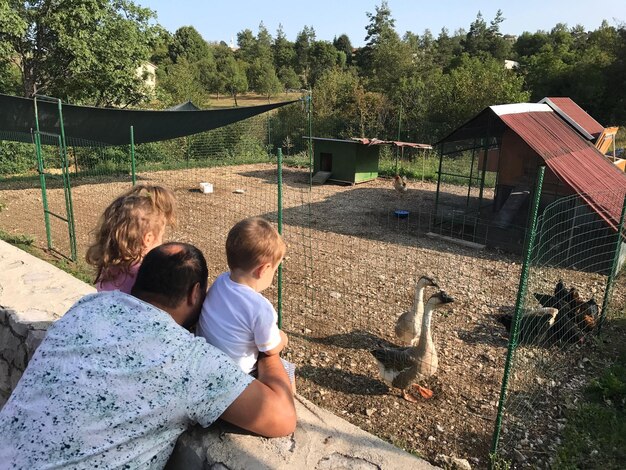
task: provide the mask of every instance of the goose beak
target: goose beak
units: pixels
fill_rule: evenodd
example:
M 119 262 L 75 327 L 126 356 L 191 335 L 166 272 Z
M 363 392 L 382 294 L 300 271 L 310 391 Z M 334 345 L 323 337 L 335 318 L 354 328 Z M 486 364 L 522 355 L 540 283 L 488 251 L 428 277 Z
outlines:
M 450 303 L 454 302 L 454 298 L 450 296 L 450 295 L 443 291 L 442 291 L 440 295 L 440 300 L 441 298 L 442 303 Z

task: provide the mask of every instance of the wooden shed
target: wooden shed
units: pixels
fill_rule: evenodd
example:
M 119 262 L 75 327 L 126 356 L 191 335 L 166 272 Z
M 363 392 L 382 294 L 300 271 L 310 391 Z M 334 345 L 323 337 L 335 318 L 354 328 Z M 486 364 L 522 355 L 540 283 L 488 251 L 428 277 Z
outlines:
M 554 263 L 569 263 L 583 269 L 604 272 L 611 268 L 615 253 L 606 247 L 614 245 L 626 192 L 626 175 L 600 153 L 595 143 L 598 137 L 603 135 L 604 128 L 569 99 L 551 98 L 549 102 L 535 103 L 520 103 L 490 106 L 439 142 L 440 160 L 436 198 L 436 221 L 446 233 L 458 233 L 461 238 L 514 252 L 522 252 L 528 226 L 529 214 L 540 166 L 546 168 L 539 198 L 539 212 L 545 220 L 552 220 L 542 229 L 545 233 L 551 223 L 557 231 L 569 227 L 559 238 L 551 233 L 543 237 L 549 241 L 542 249 L 550 251 Z M 465 180 L 468 195 L 461 197 L 446 193 L 446 186 Z M 542 214 L 548 206 L 558 209 L 558 214 Z M 569 246 L 585 246 L 572 255 Z M 560 109 L 552 103 L 559 99 Z M 564 114 L 565 103 L 569 113 Z
M 380 145 L 375 144 L 382 141 L 372 141 L 368 144 L 361 140 L 348 140 L 313 137 L 314 161 L 314 174 L 319 176 L 315 181 L 322 183 L 327 180 L 355 184 L 377 179 Z

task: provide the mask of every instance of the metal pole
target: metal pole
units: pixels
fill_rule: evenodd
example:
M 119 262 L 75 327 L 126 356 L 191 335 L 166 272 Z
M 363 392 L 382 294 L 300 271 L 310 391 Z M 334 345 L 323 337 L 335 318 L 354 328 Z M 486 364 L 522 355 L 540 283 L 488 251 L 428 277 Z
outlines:
M 402 109 L 402 104 L 400 104 L 398 122 L 398 131 L 397 140 L 400 141 L 401 137 L 401 129 Z M 396 149 L 395 170 L 395 174 L 398 174 L 398 163 L 399 153 L 399 149 L 396 145 Z
M 538 213 L 545 171 L 545 166 L 540 166 L 535 187 L 535 191 L 531 213 L 531 220 L 526 247 L 517 296 L 514 317 L 512 322 L 509 342 L 498 408 L 491 449 L 491 454 L 495 454 L 497 450 L 500 434 L 507 388 L 513 360 L 513 354 L 518 344 L 519 326 L 522 315 L 522 306 L 527 291 L 528 277 L 536 233 Z
M 308 127 L 308 133 L 309 137 L 308 142 L 309 166 L 309 187 L 312 187 L 313 167 L 313 159 L 312 136 L 312 94 L 311 90 L 309 90 L 306 103 L 307 103 Z
M 130 142 L 131 164 L 131 171 L 132 185 L 135 186 L 136 184 L 136 165 L 135 154 L 134 131 L 134 126 L 130 125 Z
M 37 98 L 35 95 L 34 100 L 35 123 L 36 125 L 35 138 L 36 152 L 42 195 L 42 201 L 46 231 L 47 245 L 48 249 L 52 249 L 52 244 L 50 223 L 49 210 L 47 196 L 46 183 L 44 171 L 44 165 L 41 148 L 41 140 L 38 116 Z
M 614 255 L 611 269 L 607 281 L 602 306 L 600 320 L 598 324 L 598 335 L 606 319 L 606 311 L 613 286 L 613 282 L 617 272 L 617 268 L 621 246 L 622 244 L 624 225 L 626 210 L 626 195 L 625 195 L 621 212 L 620 221 L 617 232 Z
M 443 153 L 443 143 L 441 143 L 440 146 L 440 158 L 437 175 L 437 186 L 435 200 L 435 216 L 437 215 L 439 199 L 441 180 L 442 167 Z
M 283 228 L 283 209 L 282 194 L 283 190 L 282 171 L 282 148 L 279 147 L 277 153 L 278 190 L 278 199 L 277 203 L 278 221 L 278 231 L 282 236 Z M 282 329 L 282 261 L 278 268 L 277 281 L 278 297 L 277 301 L 278 327 Z
M 67 146 L 64 128 L 64 123 L 62 109 L 62 103 L 60 99 L 57 100 L 59 116 L 60 136 L 62 161 L 65 187 L 66 199 L 66 207 L 70 242 L 71 258 L 75 263 L 77 260 L 77 253 L 73 205 L 71 191 L 71 186 L 67 158 Z

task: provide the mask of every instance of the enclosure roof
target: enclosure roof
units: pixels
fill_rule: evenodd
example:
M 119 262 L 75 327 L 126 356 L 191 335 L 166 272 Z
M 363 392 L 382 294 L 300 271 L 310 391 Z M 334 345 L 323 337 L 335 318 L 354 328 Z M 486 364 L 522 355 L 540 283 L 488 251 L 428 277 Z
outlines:
M 523 139 L 546 163 L 556 176 L 571 188 L 614 229 L 618 228 L 626 187 L 626 174 L 610 162 L 560 114 L 555 113 L 546 103 L 521 103 L 521 104 L 493 106 L 487 108 L 437 143 L 452 142 L 473 138 L 493 137 L 494 130 L 503 125 L 509 128 Z
M 507 114 L 498 116 L 507 126 L 524 140 L 546 163 L 556 176 L 570 187 L 613 228 L 617 229 L 626 192 L 626 174 L 610 162 L 588 141 L 583 138 L 567 124 L 554 112 L 526 112 L 528 113 Z
M 588 140 L 595 140 L 604 131 L 604 127 L 585 111 L 569 97 L 545 97 L 539 103 L 545 103 L 565 120 Z
M 337 139 L 330 138 L 312 137 L 312 140 L 325 141 L 340 142 L 356 144 L 369 145 L 367 146 L 375 145 L 379 145 L 388 144 L 393 145 L 399 147 L 407 147 L 423 149 L 432 149 L 432 145 L 426 144 L 397 141 L 389 141 L 372 138 L 373 139 L 365 138 Z M 305 136 L 304 138 L 309 138 Z
M 185 102 L 165 109 L 167 111 L 194 111 L 202 109 L 195 105 L 192 101 L 189 100 Z
M 82 139 L 71 143 L 75 146 L 88 145 L 95 142 L 111 145 L 124 145 L 130 143 L 130 127 L 133 126 L 135 143 L 152 142 L 190 135 L 224 126 L 297 101 L 297 100 L 257 106 L 209 110 L 191 110 L 163 111 L 89 107 L 63 104 L 62 113 L 66 138 Z M 30 99 L 0 94 L 0 129 L 5 140 L 32 142 L 31 132 L 36 128 L 34 99 Z M 46 101 L 37 98 L 37 107 L 40 131 L 59 135 L 60 131 L 58 101 Z M 5 133 L 14 133 L 7 137 Z
M 514 103 L 512 104 L 496 105 L 488 107 L 497 115 L 500 116 L 507 114 L 514 114 L 530 112 L 551 112 L 552 110 L 549 106 L 545 104 L 533 103 Z

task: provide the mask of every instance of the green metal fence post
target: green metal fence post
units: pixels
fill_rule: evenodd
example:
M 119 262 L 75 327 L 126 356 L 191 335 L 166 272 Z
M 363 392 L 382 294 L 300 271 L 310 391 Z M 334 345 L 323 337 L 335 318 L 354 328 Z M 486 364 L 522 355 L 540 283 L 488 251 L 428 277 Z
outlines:
M 46 231 L 47 247 L 48 249 L 52 249 L 51 229 L 50 224 L 49 210 L 47 196 L 46 183 L 44 171 L 44 165 L 41 147 L 41 140 L 38 116 L 37 98 L 35 95 L 34 100 L 35 123 L 36 127 L 35 136 L 36 154 L 37 158 L 38 170 L 42 194 L 42 201 L 44 216 L 45 227 Z
M 67 145 L 64 128 L 64 124 L 62 108 L 62 103 L 60 99 L 57 100 L 59 118 L 61 153 L 62 173 L 63 175 L 67 217 L 70 242 L 71 260 L 75 262 L 77 261 L 77 251 L 73 206 L 67 153 Z
M 282 236 L 283 230 L 283 207 L 282 198 L 283 194 L 282 167 L 282 161 L 283 157 L 282 152 L 282 148 L 279 147 L 277 151 L 277 162 L 278 184 L 278 199 L 277 203 L 278 221 L 278 231 Z M 282 329 L 282 261 L 278 268 L 277 281 L 278 296 L 277 301 L 278 327 Z
M 615 277 L 617 274 L 617 265 L 619 260 L 619 256 L 623 238 L 624 223 L 626 214 L 626 195 L 623 201 L 623 203 L 619 224 L 616 236 L 616 241 L 614 255 L 611 269 L 607 280 L 602 306 L 600 320 L 598 324 L 598 329 L 597 333 L 600 334 L 600 331 L 606 319 L 606 312 L 611 294 Z
M 402 108 L 402 104 L 401 102 L 399 109 L 398 125 L 398 129 L 397 140 L 400 141 L 401 139 L 401 130 Z M 398 164 L 400 148 L 396 146 L 395 170 L 395 174 L 398 174 Z
M 312 133 L 312 93 L 310 89 L 307 96 L 306 104 L 307 106 L 308 128 L 308 144 L 309 168 L 309 187 L 312 187 L 313 167 L 313 162 Z
M 136 165 L 135 154 L 134 131 L 134 126 L 130 126 L 130 142 L 131 164 L 131 171 L 132 185 L 135 186 L 136 184 Z
M 519 326 L 522 315 L 522 307 L 527 288 L 532 253 L 534 248 L 534 243 L 537 227 L 538 212 L 542 189 L 545 170 L 545 166 L 540 166 L 535 187 L 535 191 L 531 213 L 531 221 L 522 268 L 516 302 L 514 317 L 512 322 L 509 342 L 498 407 L 491 449 L 491 454 L 496 454 L 501 430 L 505 400 L 513 359 L 513 354 L 517 346 L 519 331 Z

